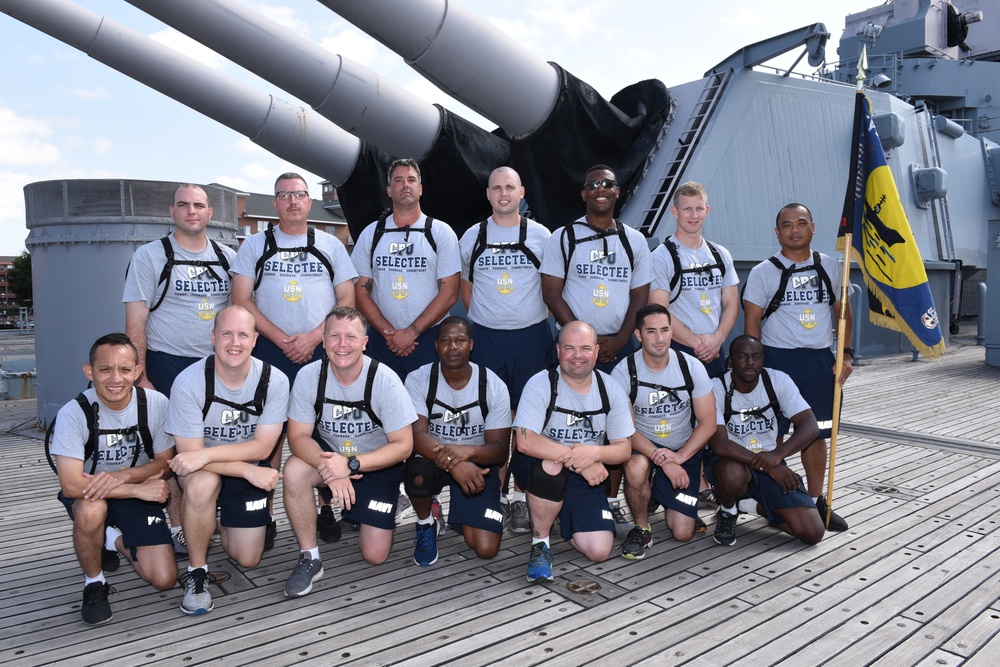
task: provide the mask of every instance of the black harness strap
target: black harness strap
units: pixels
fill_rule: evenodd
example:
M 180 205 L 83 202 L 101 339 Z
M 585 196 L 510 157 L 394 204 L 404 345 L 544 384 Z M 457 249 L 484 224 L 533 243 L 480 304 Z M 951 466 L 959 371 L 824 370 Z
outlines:
M 836 302 L 836 294 L 833 288 L 831 279 L 823 267 L 819 253 L 814 251 L 812 255 L 812 264 L 797 267 L 794 263 L 786 267 L 773 256 L 768 258 L 768 261 L 781 271 L 777 290 L 770 300 L 761 317 L 762 322 L 779 308 L 790 278 L 794 273 L 798 273 L 815 270 L 819 281 L 817 303 L 822 303 L 827 299 L 831 305 Z M 746 283 L 741 290 L 745 293 Z M 743 293 L 740 294 L 741 302 L 743 301 Z M 826 297 L 824 293 L 824 285 L 826 289 Z
M 607 237 L 617 235 L 627 257 L 630 269 L 634 266 L 634 259 L 632 249 L 627 239 L 623 223 L 615 219 L 615 227 L 608 229 L 596 227 L 588 223 L 576 221 L 565 226 L 565 234 L 568 240 L 566 248 L 562 248 L 564 260 L 564 280 L 568 277 L 571 260 L 577 246 L 583 243 L 595 240 L 602 240 L 604 256 L 608 258 L 609 252 L 607 242 Z M 575 225 L 581 225 L 594 234 L 585 238 L 577 239 L 574 229 Z
M 439 374 L 440 363 L 436 363 L 431 366 L 426 404 L 428 415 L 428 420 L 444 417 L 443 413 L 432 413 L 434 405 L 441 406 L 453 414 L 458 415 L 467 410 L 478 405 L 480 409 L 485 429 L 485 424 L 489 411 L 487 395 L 487 376 L 486 369 L 482 365 L 476 364 L 479 370 L 478 393 L 478 400 L 461 407 L 455 408 L 437 399 L 437 389 L 439 381 Z
M 334 270 L 329 260 L 315 245 L 315 230 L 310 227 L 307 232 L 307 242 L 306 246 L 287 248 L 278 248 L 273 224 L 269 224 L 265 232 L 265 242 L 263 251 L 255 266 L 255 279 L 254 288 L 255 292 L 263 280 L 264 272 L 264 266 L 268 259 L 280 252 L 300 253 L 305 252 L 314 256 L 324 266 L 333 282 L 334 278 Z
M 668 238 L 664 238 L 664 245 L 671 256 L 674 270 L 668 288 L 670 302 L 673 303 L 680 294 L 679 288 L 675 296 L 674 291 L 680 283 L 683 273 L 710 273 L 716 269 L 720 271 L 720 279 L 726 275 L 726 267 L 716 246 L 706 239 L 705 240 L 714 260 L 714 264 L 683 269 L 680 262 L 679 247 Z
M 477 239 L 474 245 L 469 264 L 469 273 L 468 278 L 469 282 L 474 282 L 474 266 L 479 257 L 488 249 L 498 252 L 509 249 L 514 250 L 520 250 L 536 269 L 540 269 L 540 261 L 526 244 L 527 230 L 527 219 L 521 215 L 519 226 L 519 238 L 516 243 L 506 242 L 487 243 L 487 235 L 488 219 L 480 223 Z
M 205 362 L 205 402 L 203 406 L 202 419 L 206 418 L 212 403 L 217 403 L 226 405 L 254 416 L 261 416 L 265 404 L 270 381 L 271 365 L 266 362 L 262 362 L 261 374 L 256 388 L 254 397 L 250 402 L 238 404 L 215 395 L 215 381 L 214 356 L 209 356 Z
M 156 291 L 162 286 L 163 290 L 152 306 L 149 308 L 149 312 L 155 311 L 162 303 L 170 289 L 169 279 L 173 268 L 179 265 L 201 267 L 205 268 L 218 283 L 224 283 L 229 272 L 230 265 L 221 248 L 214 240 L 208 239 L 214 251 L 217 259 L 213 261 L 181 259 L 177 259 L 168 235 L 160 239 L 166 260 L 157 280 Z M 220 276 L 213 267 L 220 267 L 224 275 Z M 126 276 L 131 268 L 131 262 L 126 271 Z
M 771 409 L 776 419 L 780 414 L 780 406 L 767 370 L 762 368 L 760 377 L 764 385 L 769 402 L 767 405 L 751 410 L 746 409 L 735 411 L 732 408 L 732 399 L 735 388 L 735 381 L 727 389 L 725 386 L 725 377 L 721 378 L 724 388 L 726 389 L 724 407 L 724 420 L 726 425 L 734 415 L 739 414 L 742 422 L 752 417 L 766 418 L 765 412 Z
M 596 380 L 601 401 L 601 407 L 595 410 L 585 411 L 574 411 L 557 406 L 559 371 L 558 366 L 551 366 L 548 371 L 549 376 L 551 397 L 547 408 L 543 425 L 547 424 L 554 411 L 565 414 L 590 422 L 590 417 L 600 414 L 607 414 L 611 408 L 605 384 L 599 372 L 592 371 Z
M 352 409 L 359 409 L 365 412 L 378 427 L 382 428 L 383 424 L 372 408 L 371 402 L 373 390 L 373 385 L 377 370 L 380 364 L 377 360 L 371 358 L 366 380 L 363 401 L 350 401 L 326 398 L 326 387 L 328 379 L 328 370 L 329 362 L 324 360 L 320 368 L 316 399 L 314 405 L 314 410 L 316 414 L 316 420 L 314 426 L 318 427 L 322 417 L 322 411 L 326 403 Z M 319 440 L 320 445 L 326 448 L 322 440 Z
M 373 236 L 370 251 L 370 263 L 374 263 L 374 255 L 379 242 L 386 233 L 404 233 L 404 243 L 409 243 L 409 235 L 411 231 L 419 232 L 424 234 L 432 250 L 437 254 L 437 249 L 436 242 L 432 233 L 432 227 L 434 219 L 430 217 L 426 217 L 424 227 L 415 229 L 409 225 L 387 229 L 387 218 L 392 212 L 387 209 L 379 216 Z

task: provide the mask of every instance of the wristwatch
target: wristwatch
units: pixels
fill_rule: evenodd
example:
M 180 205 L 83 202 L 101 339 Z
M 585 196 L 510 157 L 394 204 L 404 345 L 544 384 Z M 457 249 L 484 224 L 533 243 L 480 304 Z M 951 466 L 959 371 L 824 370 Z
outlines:
M 850 355 L 853 359 L 856 356 L 854 348 L 850 346 L 846 346 L 843 350 L 844 354 Z
M 351 474 L 357 474 L 360 470 L 361 466 L 360 461 L 356 456 L 350 456 L 347 460 L 349 470 Z

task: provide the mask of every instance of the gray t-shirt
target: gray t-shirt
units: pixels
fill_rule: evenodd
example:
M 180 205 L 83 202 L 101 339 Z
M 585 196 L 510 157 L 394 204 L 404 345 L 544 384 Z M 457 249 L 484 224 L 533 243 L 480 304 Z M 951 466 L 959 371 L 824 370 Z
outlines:
M 246 442 L 253 439 L 257 425 L 282 424 L 286 419 L 289 389 L 288 379 L 279 369 L 272 367 L 263 410 L 259 416 L 252 415 L 247 409 L 241 410 L 225 403 L 213 401 L 205 418 L 201 418 L 206 396 L 205 360 L 200 360 L 179 373 L 171 391 L 170 406 L 165 430 L 176 437 L 195 438 L 203 437 L 205 447 Z M 248 404 L 253 400 L 261 377 L 263 362 L 252 357 L 250 370 L 242 387 L 236 391 L 228 388 L 215 375 L 214 396 L 239 405 Z
M 429 228 L 436 245 L 436 250 L 431 246 L 425 231 L 427 217 L 423 215 L 406 232 L 397 230 L 391 214 L 385 224 L 386 231 L 379 240 L 373 255 L 372 244 L 378 222 L 373 222 L 364 229 L 358 238 L 351 256 L 359 275 L 371 279 L 373 285 L 372 298 L 387 321 L 396 329 L 406 328 L 415 321 L 439 292 L 438 280 L 460 273 L 461 267 L 457 236 L 447 223 L 435 219 Z
M 176 260 L 193 260 L 213 263 L 209 266 L 175 265 L 165 283 L 159 286 L 159 278 L 167 260 L 162 243 L 158 240 L 146 244 L 137 249 L 132 258 L 127 272 L 122 303 L 145 302 L 150 309 L 164 295 L 162 302 L 148 316 L 145 329 L 147 349 L 183 357 L 200 357 L 212 354 L 211 333 L 216 312 L 230 303 L 231 281 L 228 272 L 218 265 L 218 257 L 210 242 L 202 252 L 192 253 L 178 246 L 172 232 L 168 237 Z M 232 267 L 237 253 L 229 247 L 219 244 L 223 255 Z
M 632 250 L 633 262 L 631 268 L 618 233 L 586 241 L 595 235 L 595 229 L 587 225 L 585 217 L 571 223 L 577 243 L 571 252 L 565 226 L 553 233 L 547 244 L 542 262 L 542 273 L 565 279 L 563 297 L 577 319 L 591 324 L 599 335 L 614 335 L 620 330 L 629 306 L 631 289 L 649 284 L 651 280 L 650 255 L 645 237 L 635 229 L 624 224 L 625 236 Z M 570 257 L 568 273 L 565 266 L 566 256 Z
M 506 330 L 522 329 L 547 319 L 548 311 L 542 297 L 540 271 L 521 249 L 509 247 L 520 240 L 520 225 L 505 227 L 497 225 L 491 216 L 487 221 L 486 234 L 487 246 L 475 261 L 469 312 L 470 321 L 493 329 Z M 540 263 L 544 256 L 544 250 L 551 233 L 546 227 L 532 220 L 527 220 L 525 244 Z M 469 279 L 471 257 L 480 234 L 480 224 L 469 227 L 460 240 L 463 279 Z
M 637 430 L 648 438 L 654 445 L 677 451 L 687 442 L 693 431 L 693 398 L 704 396 L 712 392 L 712 384 L 702 363 L 693 356 L 670 349 L 668 366 L 662 372 L 652 372 L 644 362 L 642 349 L 633 354 L 638 382 L 636 396 L 632 406 Z M 613 369 L 612 378 L 619 382 L 628 394 L 632 390 L 627 358 L 621 360 Z M 678 355 L 683 354 L 694 386 L 689 390 L 684 388 L 685 383 Z M 673 389 L 676 396 L 670 394 L 666 389 Z
M 743 411 L 758 410 L 767 406 L 770 402 L 762 377 L 758 382 L 756 387 L 748 394 L 733 391 L 731 408 L 735 412 L 727 424 L 724 417 L 726 388 L 732 388 L 732 372 L 728 371 L 722 379 L 713 379 L 713 389 L 715 396 L 717 424 L 726 426 L 731 440 L 752 452 L 772 451 L 776 448 L 778 420 L 774 409 L 763 410 L 763 416 L 753 415 Z M 810 409 L 794 383 L 788 375 L 778 370 L 766 369 L 771 381 L 782 415 L 789 419 L 802 411 Z
M 472 364 L 472 377 L 462 389 L 455 391 L 439 373 L 435 399 L 429 418 L 427 407 L 431 369 L 436 364 L 427 364 L 410 373 L 405 380 L 405 385 L 417 414 L 428 418 L 428 433 L 441 444 L 468 445 L 484 445 L 485 431 L 511 427 L 511 414 L 509 394 L 506 386 L 493 371 L 477 364 Z M 488 414 L 484 423 L 479 397 L 480 373 L 485 370 L 487 379 L 486 394 Z
M 819 278 L 815 269 L 791 274 L 777 310 L 764 320 L 761 327 L 761 340 L 765 345 L 787 349 L 807 348 L 820 349 L 831 347 L 833 342 L 833 311 L 831 307 L 829 289 Z M 743 299 L 765 309 L 777 291 L 780 281 L 781 271 L 769 261 L 765 260 L 752 269 L 747 279 Z M 835 300 L 838 296 L 842 277 L 841 265 L 831 257 L 820 253 L 821 263 L 831 281 Z M 788 267 L 794 264 L 779 252 L 774 255 L 783 266 Z M 806 262 L 798 262 L 795 266 L 809 266 L 813 263 L 811 258 Z M 820 285 L 822 285 L 823 301 L 819 300 Z
M 669 292 L 671 300 L 670 309 L 672 316 L 678 319 L 694 334 L 714 334 L 719 326 L 723 288 L 737 285 L 740 281 L 728 249 L 713 243 L 725 268 L 725 276 L 720 268 L 712 268 L 708 271 L 687 273 L 682 270 L 708 266 L 714 267 L 716 263 L 707 242 L 703 239 L 700 247 L 692 250 L 671 236 L 667 239 L 677 246 L 682 275 L 674 290 L 670 291 L 670 283 L 675 273 L 674 262 L 667 247 L 662 243 L 651 253 L 652 279 L 650 290 L 663 290 Z
M 307 234 L 292 236 L 275 227 L 274 234 L 277 247 L 281 249 L 264 263 L 262 280 L 254 295 L 255 306 L 276 326 L 289 336 L 315 330 L 337 303 L 333 287 L 348 281 L 353 281 L 358 277 L 343 243 L 335 237 L 319 230 L 315 230 L 315 248 L 326 257 L 334 272 L 332 278 L 323 263 L 313 254 L 304 250 L 289 250 L 307 247 Z M 237 254 L 231 273 L 256 278 L 256 264 L 264 252 L 266 233 L 251 234 L 245 239 Z
M 315 424 L 317 416 L 315 408 L 321 364 L 328 364 L 325 398 L 357 404 L 353 406 L 340 404 L 324 403 L 318 426 L 322 446 L 332 451 L 348 456 L 372 452 L 387 444 L 387 434 L 401 429 L 415 422 L 417 418 L 408 395 L 397 375 L 383 363 L 378 366 L 373 381 L 371 396 L 371 411 L 382 423 L 381 427 L 373 420 L 372 416 L 359 406 L 363 402 L 368 375 L 372 360 L 364 356 L 363 367 L 358 378 L 350 386 L 341 386 L 325 358 L 304 366 L 296 377 L 289 406 L 289 419 L 302 423 Z
M 608 398 L 609 409 L 607 413 L 580 416 L 554 410 L 546 422 L 545 415 L 551 399 L 551 387 L 548 369 L 531 376 L 524 388 L 514 422 L 516 428 L 525 428 L 563 445 L 604 445 L 606 439 L 611 440 L 630 437 L 635 431 L 627 394 L 619 383 L 606 374 L 596 371 L 602 375 Z M 596 375 L 586 395 L 579 394 L 568 386 L 558 372 L 556 408 L 580 413 L 601 410 L 602 404 Z
M 65 404 L 58 412 L 50 446 L 50 454 L 84 460 L 85 445 L 90 435 L 85 414 L 75 399 Z M 108 433 L 99 436 L 96 449 L 97 463 L 95 473 L 120 471 L 130 467 L 138 447 L 139 451 L 136 467 L 151 462 L 140 442 L 139 433 L 120 434 Z M 174 446 L 172 438 L 164 431 L 168 408 L 168 400 L 162 393 L 147 389 L 147 425 L 153 440 L 152 447 L 154 454 L 169 450 Z M 127 429 L 138 426 L 137 391 L 133 391 L 132 398 L 126 408 L 120 411 L 113 411 L 98 400 L 95 388 L 89 388 L 83 392 L 89 404 L 97 403 L 97 427 L 103 430 Z M 90 473 L 92 461 L 89 457 L 84 463 L 84 471 Z

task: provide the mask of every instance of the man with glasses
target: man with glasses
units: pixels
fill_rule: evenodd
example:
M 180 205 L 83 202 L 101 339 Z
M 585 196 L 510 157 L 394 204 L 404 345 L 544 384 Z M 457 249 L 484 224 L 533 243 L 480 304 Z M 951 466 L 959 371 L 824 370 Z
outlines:
M 252 234 L 243 241 L 232 269 L 233 279 L 232 302 L 247 309 L 255 317 L 258 336 L 253 355 L 279 369 L 293 382 L 299 370 L 306 364 L 323 357 L 323 321 L 334 306 L 354 306 L 354 282 L 357 276 L 343 243 L 335 237 L 322 231 L 309 228 L 308 217 L 312 204 L 304 178 L 300 174 L 288 172 L 277 177 L 273 203 L 279 222 L 262 233 Z M 340 538 L 332 513 L 327 510 L 328 535 L 334 539 Z M 276 469 L 280 469 L 282 439 L 278 443 L 270 462 Z M 272 522 L 268 535 L 268 545 L 272 545 L 276 528 Z
M 359 236 L 352 254 L 354 265 L 360 275 L 355 287 L 357 306 L 370 323 L 368 354 L 389 366 L 401 378 L 422 365 L 436 361 L 434 345 L 438 325 L 458 299 L 461 267 L 457 236 L 448 224 L 425 215 L 420 208 L 422 189 L 420 169 L 413 159 L 397 159 L 390 165 L 386 192 L 392 204 L 391 213 L 368 225 Z
M 586 206 L 586 215 L 554 232 L 546 246 L 541 268 L 543 297 L 560 327 L 577 320 L 589 323 L 598 333 L 597 369 L 610 373 L 618 361 L 635 351 L 635 342 L 632 336 L 636 313 L 648 300 L 651 277 L 651 259 L 646 240 L 640 232 L 615 219 L 614 212 L 620 191 L 614 172 L 606 165 L 596 165 L 586 171 L 581 196 Z M 621 467 L 612 471 L 608 496 L 619 537 L 627 535 L 631 528 L 617 499 L 622 476 Z

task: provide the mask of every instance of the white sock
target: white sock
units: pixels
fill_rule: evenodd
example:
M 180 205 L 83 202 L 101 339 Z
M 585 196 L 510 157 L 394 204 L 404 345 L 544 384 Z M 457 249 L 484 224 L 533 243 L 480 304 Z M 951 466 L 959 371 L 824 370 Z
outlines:
M 207 573 L 207 565 L 208 564 L 196 567 L 189 565 L 188 568 L 188 572 L 190 573 L 197 569 L 201 569 Z
M 97 582 L 102 583 L 107 583 L 103 572 L 99 572 L 97 576 L 93 577 L 85 576 L 85 586 L 89 585 L 89 584 Z
M 608 496 L 607 501 L 610 507 L 617 507 L 619 506 L 619 502 L 617 498 L 615 497 L 609 497 Z
M 526 494 L 522 491 L 513 491 L 509 497 L 512 502 L 526 502 Z
M 107 526 L 105 530 L 105 549 L 109 551 L 116 551 L 115 543 L 118 537 L 122 536 L 122 532 L 113 526 Z
M 171 536 L 175 536 L 176 535 L 181 531 L 182 527 L 180 526 L 174 526 L 170 528 L 170 532 Z
M 440 498 L 439 494 L 436 494 L 432 496 L 432 501 L 434 501 L 440 504 Z
M 548 547 L 550 546 L 549 537 L 547 536 L 543 538 L 532 538 L 532 546 L 538 543 L 544 543 L 545 546 Z
M 738 513 L 737 509 L 735 506 L 727 508 L 728 507 L 722 507 L 720 506 L 722 511 L 728 514 L 733 515 L 737 515 Z
M 417 519 L 417 524 L 422 525 L 433 525 L 435 522 L 433 515 L 429 515 L 426 519 Z
M 818 498 L 820 497 L 816 496 L 818 497 L 813 497 L 811 498 L 814 504 L 818 504 Z
M 737 506 L 741 513 L 757 515 L 757 501 L 753 499 L 741 499 Z
M 318 546 L 311 549 L 303 550 L 302 549 L 302 553 L 305 553 L 309 555 L 310 559 L 315 560 L 320 560 L 320 554 Z

